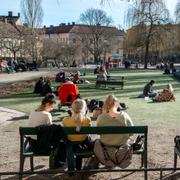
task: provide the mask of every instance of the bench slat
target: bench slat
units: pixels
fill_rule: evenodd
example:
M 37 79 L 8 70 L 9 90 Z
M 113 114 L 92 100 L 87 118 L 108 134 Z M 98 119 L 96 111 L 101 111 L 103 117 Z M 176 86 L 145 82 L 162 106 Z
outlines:
M 145 135 L 148 131 L 148 127 L 146 126 L 130 126 L 126 127 L 120 126 L 111 126 L 105 127 L 106 126 L 102 127 L 82 127 L 80 131 L 78 133 L 74 127 L 65 127 L 63 128 L 65 133 L 68 134 L 123 134 L 140 133 L 145 133 Z M 21 135 L 36 135 L 38 131 L 38 128 L 26 127 L 20 127 L 19 130 Z

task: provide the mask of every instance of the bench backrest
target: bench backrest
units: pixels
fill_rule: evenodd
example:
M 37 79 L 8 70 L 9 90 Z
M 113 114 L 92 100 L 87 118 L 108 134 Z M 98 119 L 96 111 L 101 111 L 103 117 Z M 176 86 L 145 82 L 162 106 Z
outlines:
M 82 127 L 80 131 L 78 133 L 74 127 L 63 127 L 64 132 L 67 134 L 147 134 L 148 132 L 148 127 L 146 126 L 130 126 L 126 127 L 118 126 L 110 126 L 106 127 Z M 20 135 L 37 135 L 38 130 L 37 128 L 29 127 L 19 127 Z

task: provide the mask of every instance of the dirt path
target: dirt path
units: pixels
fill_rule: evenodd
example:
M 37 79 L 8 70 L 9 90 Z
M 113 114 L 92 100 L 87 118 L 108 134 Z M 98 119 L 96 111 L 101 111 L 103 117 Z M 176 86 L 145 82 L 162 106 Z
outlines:
M 28 71 L 26 72 L 13 73 L 9 74 L 5 73 L 0 73 L 0 84 L 1 86 L 6 84 L 11 83 L 22 81 L 30 80 L 34 79 L 38 79 L 41 76 L 48 76 L 56 74 L 56 71 Z

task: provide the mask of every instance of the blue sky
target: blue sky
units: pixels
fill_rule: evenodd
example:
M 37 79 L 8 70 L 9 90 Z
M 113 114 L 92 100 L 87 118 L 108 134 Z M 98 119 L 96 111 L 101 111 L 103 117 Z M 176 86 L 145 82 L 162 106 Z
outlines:
M 100 4 L 100 0 L 42 0 L 42 4 L 44 12 L 43 26 L 44 25 L 57 25 L 61 23 L 66 23 L 74 21 L 77 23 L 79 22 L 79 15 L 83 12 L 88 8 L 99 8 L 107 12 L 108 15 L 111 16 L 114 21 L 114 25 L 123 27 L 124 25 L 124 16 L 125 12 L 130 4 L 125 0 L 108 0 L 111 2 L 110 5 L 107 2 L 105 5 L 101 6 Z M 21 11 L 20 4 L 20 0 L 0 0 L 0 15 L 6 15 L 8 11 L 12 11 L 16 14 Z M 167 6 L 170 11 L 171 15 L 172 17 L 174 13 L 175 6 L 178 0 L 165 0 Z

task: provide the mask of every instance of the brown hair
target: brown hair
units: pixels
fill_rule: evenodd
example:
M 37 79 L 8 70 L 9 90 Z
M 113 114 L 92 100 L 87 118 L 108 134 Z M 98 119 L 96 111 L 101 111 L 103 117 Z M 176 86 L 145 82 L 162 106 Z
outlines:
M 53 94 L 48 94 L 42 99 L 40 107 L 38 108 L 41 112 L 42 111 L 45 109 L 46 104 L 55 104 L 56 103 L 55 99 L 55 95 Z
M 85 113 L 87 108 L 86 103 L 84 100 L 80 99 L 76 99 L 72 104 L 73 115 L 71 116 L 75 119 L 76 125 L 76 131 L 80 131 L 82 125 L 82 121 L 85 115 Z
M 118 99 L 113 95 L 109 95 L 106 99 L 103 106 L 103 109 L 105 113 L 108 113 L 111 108 L 117 103 L 119 103 Z

